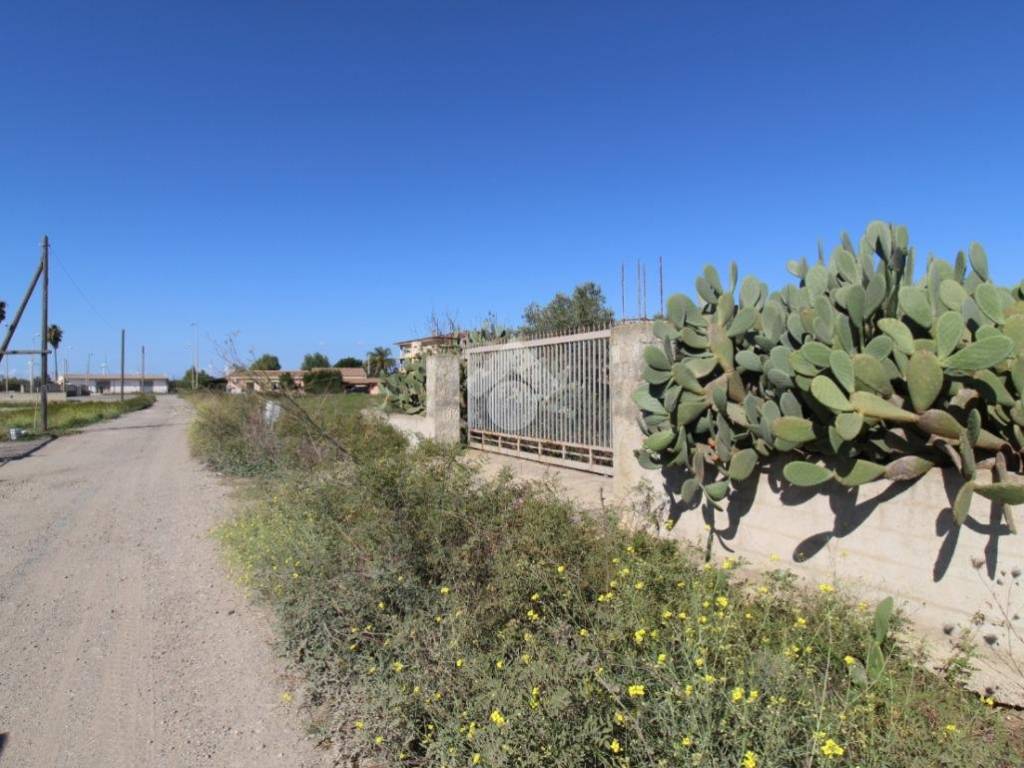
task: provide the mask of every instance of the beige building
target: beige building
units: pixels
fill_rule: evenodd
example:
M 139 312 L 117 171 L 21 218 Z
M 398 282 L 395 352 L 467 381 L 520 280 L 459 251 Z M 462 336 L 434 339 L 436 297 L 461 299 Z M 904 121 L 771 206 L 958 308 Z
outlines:
M 121 374 L 89 374 L 71 373 L 57 377 L 57 383 L 61 389 L 69 393 L 110 394 L 121 394 Z M 144 375 L 124 373 L 124 394 L 148 393 L 157 394 L 166 394 L 169 390 L 169 380 L 166 374 L 148 374 Z
M 407 361 L 416 358 L 422 353 L 428 350 L 442 348 L 458 348 L 462 337 L 458 334 L 449 334 L 445 335 L 436 335 L 395 342 L 400 349 L 399 366 L 404 367 Z
M 318 368 L 311 371 L 300 370 L 282 371 L 239 370 L 228 373 L 226 389 L 230 393 L 255 392 L 270 392 L 282 390 L 281 379 L 285 374 L 289 374 L 296 390 L 300 392 L 304 391 L 305 377 L 310 373 L 324 371 L 335 371 L 340 373 L 345 391 L 365 391 L 371 394 L 378 394 L 380 379 L 373 377 L 369 377 L 363 368 L 352 367 L 342 368 Z

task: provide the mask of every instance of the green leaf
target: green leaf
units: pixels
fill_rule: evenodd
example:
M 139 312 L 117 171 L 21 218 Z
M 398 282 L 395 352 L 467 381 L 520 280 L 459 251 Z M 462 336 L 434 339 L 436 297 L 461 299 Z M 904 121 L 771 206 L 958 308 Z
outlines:
M 852 360 L 849 354 L 842 350 L 832 350 L 829 359 L 829 366 L 836 379 L 843 388 L 849 393 L 855 389 L 855 374 Z
M 980 495 L 992 501 L 998 502 L 1009 506 L 1024 504 L 1024 485 L 1007 482 L 998 482 L 985 485 L 976 485 L 974 490 Z
M 729 326 L 727 335 L 730 337 L 735 337 L 743 335 L 755 326 L 758 318 L 758 312 L 753 307 L 744 307 L 736 314 Z
M 726 481 L 715 482 L 704 487 L 705 494 L 713 501 L 720 501 L 725 498 L 729 490 L 729 483 Z
M 800 351 L 808 362 L 820 369 L 828 367 L 830 363 L 830 356 L 832 349 L 821 342 L 815 341 L 809 341 L 800 348 Z
M 848 442 L 854 441 L 860 433 L 863 426 L 863 417 L 860 413 L 854 412 L 842 413 L 836 417 L 835 426 L 838 433 L 842 439 Z
M 857 391 L 851 395 L 850 400 L 852 407 L 866 417 L 890 421 L 913 423 L 918 420 L 917 416 L 872 393 L 861 391 Z
M 735 362 L 742 369 L 753 372 L 762 372 L 763 366 L 760 356 L 749 349 L 744 349 L 737 352 L 735 356 Z
M 907 364 L 906 377 L 913 410 L 920 413 L 928 409 L 939 395 L 944 385 L 944 375 L 942 367 L 935 355 L 926 350 L 920 349 L 912 354 Z
M 988 262 L 986 253 L 981 245 L 977 243 L 971 243 L 969 250 L 969 258 L 971 266 L 974 271 L 983 281 L 987 281 L 989 277 Z
M 934 467 L 934 463 L 923 458 L 911 455 L 902 457 L 893 461 L 886 465 L 885 472 L 886 479 L 896 482 L 913 480 L 923 475 Z
M 660 452 L 664 450 L 673 443 L 676 436 L 674 430 L 664 430 L 655 433 L 647 437 L 642 446 L 649 451 L 656 452 Z
M 646 363 L 653 368 L 662 371 L 669 371 L 672 366 L 665 353 L 660 347 L 653 346 L 649 346 L 644 349 L 644 358 Z
M 650 394 L 646 386 L 638 389 L 633 393 L 633 401 L 644 411 L 660 415 L 669 416 L 668 412 L 660 402 Z
M 952 506 L 955 521 L 958 526 L 963 524 L 967 518 L 969 514 L 975 483 L 972 481 L 967 481 L 961 486 L 956 495 Z
M 689 478 L 682 483 L 680 495 L 685 504 L 691 504 L 697 497 L 701 489 L 699 482 L 694 478 Z
M 783 416 L 773 420 L 770 426 L 773 434 L 777 437 L 792 443 L 798 444 L 815 440 L 815 435 L 812 422 L 804 418 L 788 416 Z
M 886 469 L 885 466 L 872 462 L 864 460 L 857 460 L 851 470 L 846 475 L 838 477 L 839 484 L 849 487 L 858 486 L 875 480 L 884 475 Z
M 678 362 L 673 365 L 671 371 L 672 379 L 684 389 L 695 394 L 703 394 L 704 389 L 693 372 L 690 367 L 683 362 Z
M 945 367 L 956 370 L 969 371 L 975 371 L 992 367 L 1005 360 L 1013 352 L 1014 344 L 1013 340 L 1003 335 L 993 335 L 968 345 L 948 357 L 943 363 Z
M 981 283 L 976 288 L 974 294 L 975 301 L 981 311 L 991 320 L 997 324 L 1003 324 L 1004 318 L 1002 295 L 999 288 L 991 283 Z
M 912 354 L 914 350 L 914 342 L 913 335 L 909 328 L 901 321 L 894 318 L 883 318 L 878 321 L 878 328 L 893 340 L 896 348 L 908 355 Z
M 880 646 L 885 640 L 889 632 L 891 620 L 894 608 L 894 599 L 890 596 L 880 601 L 875 610 L 873 625 L 873 629 L 874 641 Z
M 906 286 L 899 289 L 899 303 L 904 313 L 912 320 L 923 328 L 930 328 L 932 323 L 932 308 L 926 291 L 922 288 L 914 286 Z
M 741 482 L 747 479 L 751 474 L 756 465 L 758 458 L 756 451 L 750 447 L 736 452 L 732 456 L 729 464 L 728 473 L 728 477 L 735 482 Z
M 649 366 L 645 366 L 643 373 L 643 378 L 650 383 L 656 385 L 660 385 L 666 383 L 670 378 L 671 374 L 667 371 L 659 370 L 652 368 Z
M 814 377 L 811 382 L 811 393 L 819 403 L 835 412 L 847 412 L 853 409 L 850 402 L 832 379 L 823 375 Z
M 677 293 L 669 296 L 667 303 L 667 313 L 670 320 L 679 328 L 684 327 L 687 307 L 690 301 L 685 295 Z
M 872 355 L 860 353 L 853 356 L 853 364 L 856 382 L 882 395 L 887 396 L 891 395 L 893 391 L 891 382 L 881 362 Z
M 951 278 L 943 279 L 939 288 L 939 296 L 942 303 L 950 310 L 959 312 L 962 308 L 964 301 L 968 298 L 968 294 L 962 285 L 957 281 Z
M 964 334 L 965 324 L 962 315 L 955 311 L 947 311 L 940 316 L 937 322 L 935 335 L 937 355 L 941 358 L 946 358 L 954 351 L 959 344 Z
M 783 474 L 786 480 L 792 484 L 801 487 L 813 487 L 833 479 L 833 472 L 827 468 L 805 461 L 790 461 L 783 467 Z

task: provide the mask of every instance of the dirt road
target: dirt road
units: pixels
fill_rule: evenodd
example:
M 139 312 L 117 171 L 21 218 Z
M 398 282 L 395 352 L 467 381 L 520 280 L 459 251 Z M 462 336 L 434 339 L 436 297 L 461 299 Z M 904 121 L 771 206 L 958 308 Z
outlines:
M 31 456 L 0 467 L 0 768 L 84 768 L 322 766 L 329 762 L 303 732 L 301 716 L 281 697 L 290 687 L 272 650 L 269 624 L 226 575 L 208 531 L 230 513 L 225 484 L 189 458 L 186 437 L 190 408 L 176 398 L 163 398 L 153 407 L 49 443 Z

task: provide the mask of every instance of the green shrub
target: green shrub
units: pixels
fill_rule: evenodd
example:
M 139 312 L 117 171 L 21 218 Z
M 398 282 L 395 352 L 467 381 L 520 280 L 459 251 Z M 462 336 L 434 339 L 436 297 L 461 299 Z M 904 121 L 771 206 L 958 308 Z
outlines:
M 384 377 L 381 381 L 381 389 L 385 399 L 385 407 L 390 410 L 410 414 L 419 414 L 426 408 L 426 359 L 422 356 L 406 362 L 403 368 Z
M 410 452 L 386 451 L 358 462 L 320 464 L 318 471 L 280 474 L 219 534 L 242 582 L 276 607 L 285 651 L 305 671 L 324 734 L 386 765 L 485 766 L 686 766 L 781 768 L 788 766 L 1012 766 L 1021 758 L 995 712 L 921 667 L 902 645 L 886 636 L 880 645 L 882 674 L 857 682 L 875 636 L 869 607 L 852 605 L 828 584 L 812 594 L 800 592 L 784 572 L 753 580 L 737 579 L 733 561 L 705 566 L 671 543 L 624 531 L 609 520 L 585 518 L 554 489 L 516 482 L 509 474 L 485 483 L 452 452 L 427 443 Z
M 637 457 L 645 467 L 681 468 L 679 491 L 688 503 L 700 498 L 717 509 L 733 487 L 745 482 L 775 454 L 796 453 L 784 470 L 786 481 L 799 486 L 816 486 L 832 480 L 851 487 L 882 478 L 894 481 L 913 480 L 937 464 L 954 465 L 966 480 L 954 507 L 957 522 L 964 522 L 973 492 L 1007 504 L 1024 503 L 1024 486 L 1008 483 L 1010 471 L 1020 472 L 1024 421 L 1024 284 L 1004 288 L 991 282 L 985 252 L 975 243 L 952 264 L 930 256 L 921 281 L 914 281 L 914 254 L 905 228 L 872 221 L 856 249 L 845 234 L 827 262 L 820 253 L 818 263 L 790 262 L 788 268 L 800 281 L 772 294 L 757 278 L 747 277 L 739 287 L 734 264 L 727 288 L 710 265 L 697 280 L 698 304 L 681 294 L 669 297 L 667 318 L 656 321 L 654 331 L 663 343 L 645 349 L 645 385 L 635 393 L 647 437 Z M 990 469 L 993 482 L 980 482 L 978 467 Z

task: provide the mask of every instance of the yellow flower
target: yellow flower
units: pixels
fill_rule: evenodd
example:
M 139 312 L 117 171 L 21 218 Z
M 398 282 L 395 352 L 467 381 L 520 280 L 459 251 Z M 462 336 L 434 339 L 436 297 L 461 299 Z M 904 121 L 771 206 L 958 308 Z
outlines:
M 686 736 L 682 738 L 681 743 L 682 746 L 687 747 L 692 746 L 693 740 L 691 736 Z
M 845 750 L 836 742 L 833 739 L 829 738 L 822 744 L 821 749 L 822 754 L 828 758 L 839 757 L 843 755 Z
M 756 689 L 752 689 L 749 694 L 747 699 L 748 703 L 752 703 L 759 698 L 759 691 Z
M 374 742 L 376 745 L 380 745 L 384 742 L 383 736 L 378 735 L 374 738 Z
M 835 589 L 833 585 L 829 583 L 822 583 L 818 585 L 819 591 L 825 594 L 831 593 L 835 591 Z
M 628 695 L 632 698 L 637 698 L 645 696 L 645 686 L 641 684 L 633 684 L 628 687 Z
M 283 702 L 287 703 L 291 702 L 293 697 L 291 693 L 286 691 L 282 693 L 280 697 Z
M 856 659 L 850 655 L 846 655 L 843 660 L 847 666 L 851 666 L 856 663 Z
M 481 761 L 481 757 L 480 753 L 473 753 L 471 761 L 473 765 L 478 765 Z
M 450 590 L 451 589 L 447 586 L 442 586 L 440 589 L 440 594 L 445 595 L 449 594 Z
M 534 592 L 530 597 L 531 602 L 537 602 L 541 599 L 539 593 Z
M 566 568 L 564 565 L 559 565 L 556 570 L 557 570 L 557 573 L 561 574 L 565 572 Z
M 745 689 L 741 686 L 737 686 L 732 690 L 731 694 L 731 698 L 733 702 L 739 702 L 743 700 L 745 696 Z
M 667 660 L 667 654 L 663 653 L 659 653 L 657 659 L 657 665 L 664 665 Z
M 694 659 L 694 664 L 697 668 L 701 668 L 705 665 L 705 660 L 701 657 L 698 657 Z
M 460 658 L 456 660 L 455 664 L 457 668 L 461 668 L 462 667 L 464 663 L 464 659 Z
M 802 616 L 798 616 L 795 621 L 794 624 L 795 627 L 800 628 L 806 627 L 807 623 L 806 619 Z
M 691 684 L 687 684 L 684 689 L 684 695 L 687 697 L 691 696 L 693 692 L 693 685 Z
M 735 561 L 731 558 L 727 558 L 722 564 L 721 568 L 724 570 L 731 570 L 735 565 Z
M 495 662 L 496 669 L 503 669 L 505 665 L 505 664 L 504 660 L 500 659 Z
M 385 608 L 385 604 L 383 601 L 379 601 L 377 605 L 378 609 L 382 610 Z
M 618 754 L 621 750 L 621 745 L 617 739 L 613 739 L 609 744 L 609 748 L 612 753 Z
M 715 601 L 718 606 L 723 609 L 728 606 L 729 602 L 727 597 L 723 596 L 718 596 Z
M 944 732 L 948 735 L 954 734 L 958 731 L 958 727 L 954 724 L 951 723 L 944 726 Z
M 590 634 L 587 628 L 581 628 L 579 631 L 579 635 L 582 637 L 586 637 Z
M 621 725 L 626 722 L 626 716 L 621 712 L 616 712 L 614 715 L 614 720 L 616 724 Z
M 499 710 L 495 709 L 490 713 L 490 719 L 495 725 L 500 726 L 504 725 L 506 723 L 506 719 L 503 715 Z
M 634 588 L 639 591 L 644 589 L 646 585 L 644 581 L 636 581 L 634 585 Z
M 364 722 L 360 720 L 356 720 L 358 721 L 355 721 L 354 726 L 356 730 L 362 730 L 365 726 Z
M 400 661 L 396 661 L 392 664 L 392 668 L 396 673 L 401 672 L 404 668 L 404 664 Z
M 527 616 L 531 622 L 535 622 L 539 620 L 540 616 L 535 610 L 531 609 L 527 612 Z
M 642 644 L 647 634 L 647 630 L 643 628 L 639 628 L 634 633 L 634 641 L 637 645 Z
M 749 750 L 747 750 L 741 763 L 741 768 L 757 768 L 758 760 L 756 753 Z

